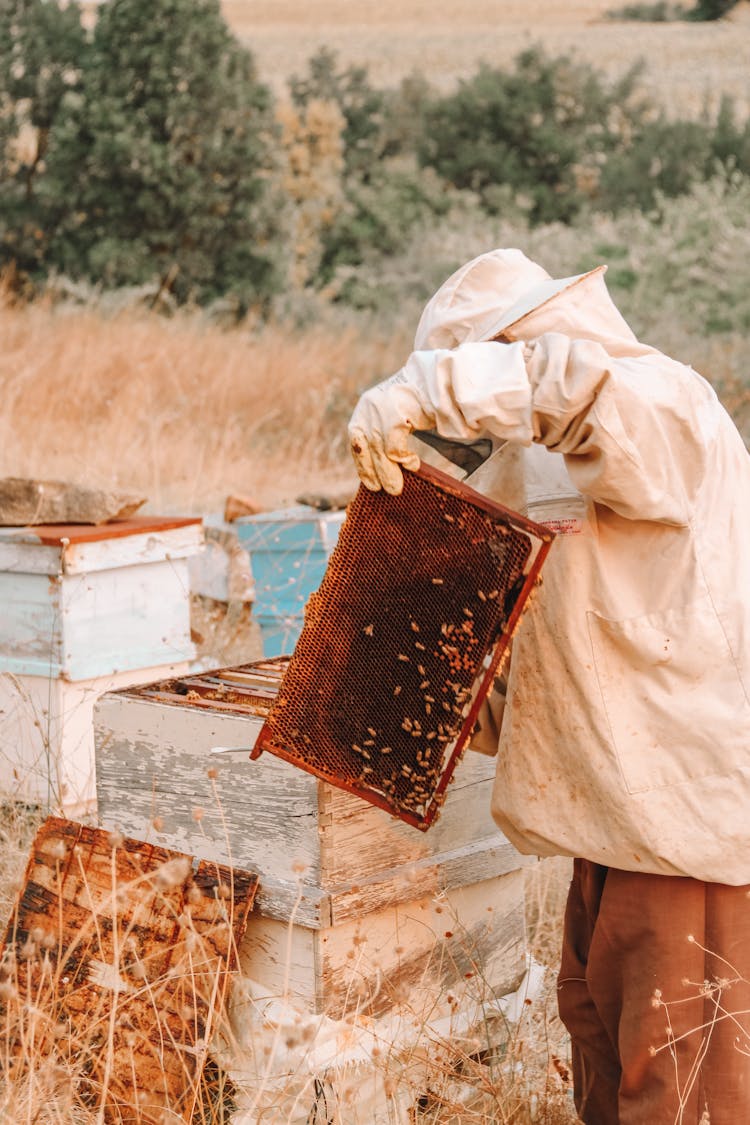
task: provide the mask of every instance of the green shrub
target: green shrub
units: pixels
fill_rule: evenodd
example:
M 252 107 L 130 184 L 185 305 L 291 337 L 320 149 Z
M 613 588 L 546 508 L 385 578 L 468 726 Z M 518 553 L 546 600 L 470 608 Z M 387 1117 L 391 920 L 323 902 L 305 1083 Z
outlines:
M 731 9 L 735 7 L 738 0 L 697 0 L 695 6 L 686 13 L 685 18 L 696 21 L 711 21 L 719 19 L 726 15 Z
M 87 43 L 77 4 L 71 3 L 64 7 L 46 0 L 0 0 L 0 261 L 13 263 L 22 274 L 37 271 L 45 257 L 47 228 L 46 213 L 40 194 L 45 175 L 45 162 L 51 140 L 63 110 L 64 101 L 79 87 L 86 60 Z
M 420 160 L 457 187 L 472 189 L 488 200 L 488 189 L 497 184 L 507 184 L 527 200 L 527 211 L 532 222 L 571 221 L 586 200 L 580 185 L 593 177 L 608 153 L 617 147 L 622 135 L 640 127 L 648 107 L 637 89 L 637 68 L 610 85 L 595 69 L 568 56 L 551 58 L 536 48 L 519 54 L 511 71 L 482 66 L 476 76 L 462 83 L 455 93 L 436 98 L 425 112 L 425 132 L 419 147 Z
M 699 21 L 708 21 L 720 19 L 736 5 L 737 0 L 698 0 L 694 7 L 688 9 L 684 4 L 668 2 L 670 0 L 646 0 L 646 2 L 630 4 L 606 12 L 607 19 L 634 21 L 657 22 L 668 22 L 680 20 Z
M 666 0 L 655 0 L 655 2 L 629 4 L 622 7 L 610 10 L 606 14 L 606 18 L 614 20 L 655 22 L 668 22 L 685 18 L 686 10 L 683 5 L 671 3 Z
M 349 268 L 367 262 L 372 263 L 399 253 L 419 224 L 447 212 L 451 204 L 451 197 L 436 176 L 422 173 L 405 161 L 392 161 L 381 165 L 368 181 L 353 181 L 347 189 L 343 208 L 324 236 L 318 283 L 328 285 L 333 296 L 358 306 L 368 304 L 356 284 L 348 284 L 345 279 Z
M 643 124 L 631 143 L 610 154 L 601 171 L 594 202 L 600 209 L 616 212 L 629 207 L 652 208 L 658 195 L 672 197 L 688 192 L 696 181 L 704 179 L 711 160 L 711 130 L 704 123 L 691 121 L 669 121 L 662 117 L 656 120 Z

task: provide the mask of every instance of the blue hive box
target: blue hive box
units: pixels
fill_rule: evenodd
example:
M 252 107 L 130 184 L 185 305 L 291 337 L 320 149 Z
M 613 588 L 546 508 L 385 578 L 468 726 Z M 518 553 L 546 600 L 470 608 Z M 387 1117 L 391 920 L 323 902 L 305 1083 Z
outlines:
M 305 605 L 310 595 L 318 589 L 345 518 L 345 511 L 322 512 L 312 507 L 301 505 L 253 516 L 242 517 L 235 524 L 241 545 L 249 552 L 255 584 L 255 600 L 253 614 L 261 627 L 264 657 L 286 655 L 292 652 L 302 629 Z

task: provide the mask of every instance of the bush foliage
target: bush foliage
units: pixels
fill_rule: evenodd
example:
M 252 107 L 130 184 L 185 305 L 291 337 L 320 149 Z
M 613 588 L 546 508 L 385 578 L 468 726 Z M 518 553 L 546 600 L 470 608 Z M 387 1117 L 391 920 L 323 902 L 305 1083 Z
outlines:
M 286 98 L 275 98 L 257 76 L 252 54 L 235 39 L 220 16 L 219 0 L 107 0 L 91 32 L 84 29 L 77 5 L 56 0 L 0 0 L 0 265 L 14 268 L 20 284 L 38 285 L 61 273 L 75 283 L 111 287 L 150 285 L 184 302 L 212 303 L 220 298 L 234 310 L 270 308 L 275 295 L 322 293 L 327 300 L 364 308 L 383 307 L 383 295 L 369 278 L 388 275 L 397 260 L 406 279 L 412 276 L 403 254 L 434 230 L 490 229 L 497 219 L 526 232 L 639 213 L 665 224 L 669 201 L 700 191 L 701 185 L 750 183 L 750 123 L 739 119 L 730 100 L 698 119 L 670 119 L 644 95 L 638 68 L 613 81 L 573 55 L 550 57 L 537 47 L 524 51 L 508 69 L 485 65 L 451 92 L 438 91 L 417 74 L 394 89 L 376 89 L 364 67 L 342 66 L 334 52 L 322 49 L 290 83 Z M 699 0 L 706 10 L 728 5 L 722 0 Z

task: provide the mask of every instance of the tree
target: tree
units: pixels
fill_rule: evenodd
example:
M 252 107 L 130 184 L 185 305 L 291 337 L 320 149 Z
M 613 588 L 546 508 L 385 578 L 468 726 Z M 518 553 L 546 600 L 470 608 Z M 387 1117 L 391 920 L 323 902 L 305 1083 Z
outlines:
M 251 54 L 234 39 L 220 14 L 219 0 L 112 0 L 100 8 L 78 97 L 68 99 L 66 120 L 55 130 L 48 153 L 48 203 L 53 212 L 52 261 L 68 275 L 92 278 L 107 285 L 140 284 L 158 277 L 182 299 L 208 300 L 230 292 L 243 307 L 265 301 L 277 285 L 279 214 L 272 192 L 274 125 L 270 92 L 258 79 Z
M 711 21 L 721 19 L 731 10 L 736 6 L 738 0 L 697 0 L 693 8 L 687 11 L 685 17 L 686 19 L 698 21 Z
M 52 134 L 59 120 L 64 99 L 79 86 L 88 44 L 77 5 L 73 3 L 63 7 L 52 0 L 0 0 L 0 204 L 0 257 L 5 262 L 12 261 L 23 274 L 38 268 L 46 252 L 46 212 L 40 198 L 40 187 L 45 175 L 45 162 Z

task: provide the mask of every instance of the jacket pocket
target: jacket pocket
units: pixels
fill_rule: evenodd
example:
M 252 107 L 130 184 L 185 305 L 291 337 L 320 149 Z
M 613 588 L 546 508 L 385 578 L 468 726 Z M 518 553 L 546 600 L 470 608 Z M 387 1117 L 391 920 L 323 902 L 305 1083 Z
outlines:
M 590 611 L 587 615 L 595 667 L 613 745 L 627 789 L 634 794 L 750 767 L 750 706 L 741 677 L 708 594 L 686 605 L 665 612 L 621 620 L 609 620 Z

